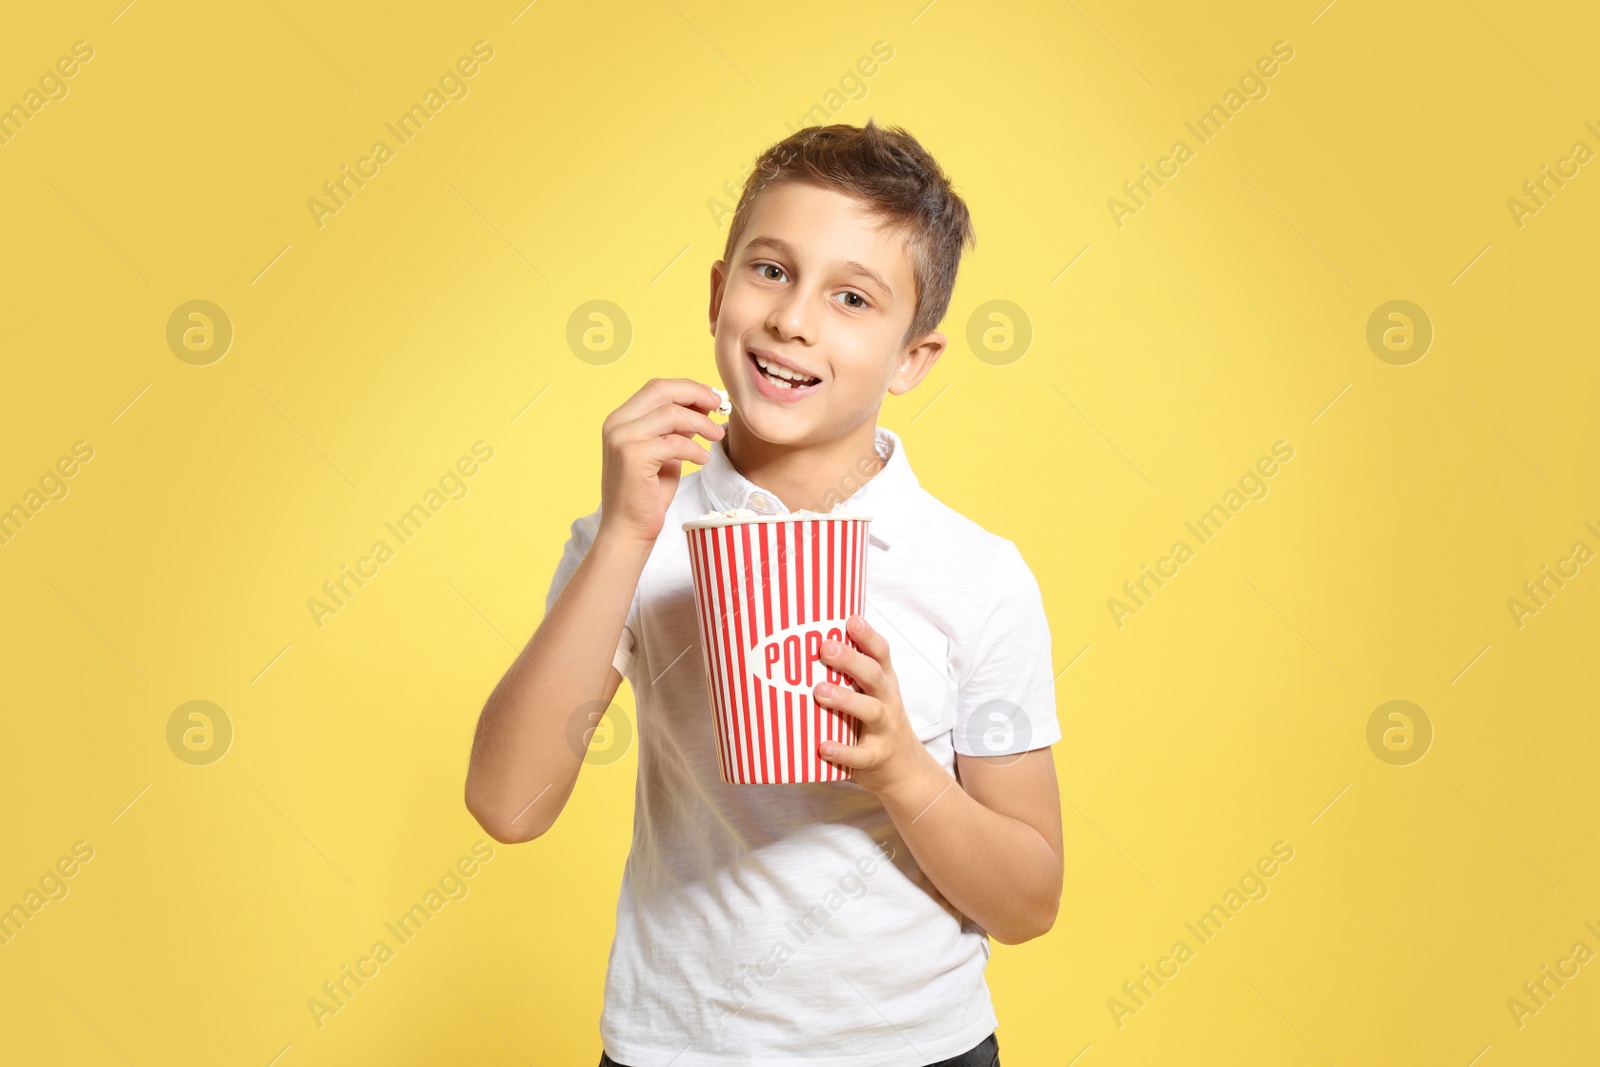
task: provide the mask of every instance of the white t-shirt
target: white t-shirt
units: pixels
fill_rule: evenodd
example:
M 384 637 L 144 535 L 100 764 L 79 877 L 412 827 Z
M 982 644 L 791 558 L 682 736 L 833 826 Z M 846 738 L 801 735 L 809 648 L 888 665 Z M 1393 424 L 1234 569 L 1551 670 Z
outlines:
M 784 504 L 737 473 L 718 441 L 706 466 L 683 477 L 641 577 L 614 660 L 635 694 L 639 759 L 632 841 L 619 896 L 599 1031 L 608 1055 L 631 1067 L 789 1067 L 919 1067 L 966 1052 L 998 1027 L 983 972 L 990 950 L 986 932 L 951 906 L 921 871 L 880 801 L 853 780 L 789 785 L 727 785 L 721 779 L 683 522 L 710 512 L 745 506 L 764 514 L 786 514 Z M 1046 747 L 1058 740 L 1049 627 L 1036 580 L 1015 546 L 944 505 L 918 485 L 897 434 L 879 426 L 875 446 L 886 464 L 842 505 L 872 515 L 866 573 L 866 617 L 887 639 L 907 713 L 926 748 L 953 776 L 955 752 L 986 757 Z M 546 601 L 551 607 L 598 532 L 599 511 L 575 520 Z

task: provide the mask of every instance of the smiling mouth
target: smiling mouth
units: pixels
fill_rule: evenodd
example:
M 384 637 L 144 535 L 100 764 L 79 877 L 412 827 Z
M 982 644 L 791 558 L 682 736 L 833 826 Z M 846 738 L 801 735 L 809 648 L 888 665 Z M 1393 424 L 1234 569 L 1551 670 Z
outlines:
M 747 351 L 747 357 L 755 366 L 757 371 L 776 387 L 780 389 L 804 389 L 820 384 L 820 379 L 803 377 Z

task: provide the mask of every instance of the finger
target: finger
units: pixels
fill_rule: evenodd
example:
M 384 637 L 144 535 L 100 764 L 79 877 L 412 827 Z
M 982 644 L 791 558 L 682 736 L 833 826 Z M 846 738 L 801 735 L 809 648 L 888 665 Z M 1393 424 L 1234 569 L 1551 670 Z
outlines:
M 836 651 L 828 651 L 833 642 L 824 641 L 822 648 L 821 658 L 827 665 L 848 676 L 864 691 L 875 696 L 881 695 L 880 688 L 883 684 L 886 673 L 878 662 L 863 652 L 841 642 L 836 644 Z
M 707 412 L 715 410 L 721 403 L 721 398 L 706 384 L 687 378 L 652 378 L 613 413 L 610 419 L 620 424 L 633 421 L 648 411 L 666 403 L 677 404 Z
M 676 403 L 698 411 L 714 411 L 722 405 L 722 397 L 718 397 L 717 392 L 704 382 L 698 382 L 691 378 L 651 378 L 634 397 L 655 397 L 657 403 Z M 647 399 L 644 406 L 651 406 Z
M 677 459 L 703 466 L 709 461 L 709 452 L 696 442 L 686 437 L 670 434 L 642 443 L 647 455 L 652 461 L 665 462 L 672 459 Z
M 847 624 L 847 631 L 861 649 L 887 671 L 892 671 L 889 645 L 885 636 L 873 628 L 862 615 L 853 616 Z
M 826 707 L 851 715 L 866 725 L 876 725 L 883 721 L 885 712 L 883 703 L 873 696 L 846 687 L 823 682 L 814 687 L 812 695 L 816 702 Z
M 824 740 L 818 743 L 818 753 L 822 758 L 831 763 L 857 770 L 870 769 L 876 766 L 879 761 L 875 746 L 870 747 L 863 744 L 850 745 L 835 741 Z
M 720 440 L 726 433 L 726 429 L 700 412 L 675 404 L 668 404 L 659 406 L 620 428 L 618 432 L 623 441 L 641 440 L 671 434 L 693 437 L 698 434 L 711 441 Z

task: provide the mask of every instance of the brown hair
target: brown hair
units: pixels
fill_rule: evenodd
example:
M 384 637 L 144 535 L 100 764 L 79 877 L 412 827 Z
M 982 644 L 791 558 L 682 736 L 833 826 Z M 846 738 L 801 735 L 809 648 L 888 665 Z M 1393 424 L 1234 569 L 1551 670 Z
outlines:
M 731 269 L 734 252 L 747 226 L 758 194 L 768 185 L 791 181 L 808 182 L 855 197 L 882 219 L 885 226 L 907 238 L 916 289 L 915 311 L 901 346 L 937 328 L 948 308 L 963 248 L 977 243 L 968 208 L 933 157 L 904 128 L 876 126 L 870 116 L 863 128 L 840 124 L 802 129 L 763 151 L 747 180 L 732 219 L 723 257 Z

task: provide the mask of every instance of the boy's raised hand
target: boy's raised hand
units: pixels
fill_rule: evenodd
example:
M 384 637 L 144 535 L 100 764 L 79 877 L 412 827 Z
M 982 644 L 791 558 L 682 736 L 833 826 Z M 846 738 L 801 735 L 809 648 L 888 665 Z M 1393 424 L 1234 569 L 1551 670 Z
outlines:
M 662 531 L 666 514 L 681 478 L 683 460 L 705 463 L 710 454 L 693 439 L 697 433 L 714 443 L 726 434 L 726 427 L 711 420 L 707 413 L 719 407 L 722 399 L 707 385 L 685 378 L 654 378 L 608 416 L 602 426 L 603 453 L 601 518 L 598 535 L 652 546 Z

